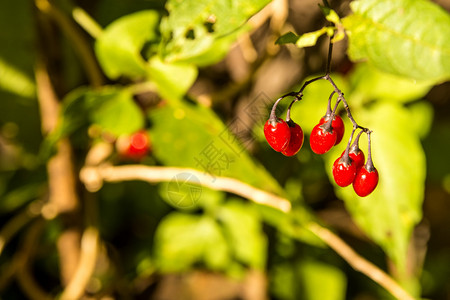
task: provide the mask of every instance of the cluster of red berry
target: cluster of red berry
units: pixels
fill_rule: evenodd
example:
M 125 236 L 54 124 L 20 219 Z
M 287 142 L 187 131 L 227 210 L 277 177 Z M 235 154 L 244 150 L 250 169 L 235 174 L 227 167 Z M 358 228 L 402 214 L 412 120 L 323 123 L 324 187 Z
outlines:
M 372 163 L 370 137 L 371 131 L 367 128 L 357 125 L 352 116 L 342 93 L 335 87 L 339 96 L 333 111 L 331 109 L 331 100 L 336 91 L 333 91 L 329 99 L 327 113 L 312 130 L 310 137 L 310 142 L 311 150 L 317 154 L 323 154 L 327 152 L 334 146 L 340 143 L 344 135 L 345 127 L 342 118 L 335 113 L 339 103 L 342 101 L 347 111 L 347 114 L 353 123 L 353 130 L 349 141 L 345 150 L 338 159 L 334 162 L 332 172 L 336 184 L 342 187 L 346 187 L 352 184 L 357 195 L 364 197 L 370 194 L 377 186 L 379 177 L 378 172 Z M 266 139 L 269 144 L 275 151 L 280 152 L 286 156 L 293 156 L 301 149 L 304 139 L 303 129 L 290 118 L 290 111 L 293 104 L 301 99 L 303 89 L 310 83 L 318 79 L 325 79 L 330 81 L 334 85 L 328 75 L 305 83 L 299 93 L 290 93 L 283 96 L 276 101 L 271 111 L 270 116 L 264 127 L 264 132 Z M 286 121 L 277 117 L 275 113 L 277 104 L 286 96 L 295 96 L 295 100 L 291 102 L 287 112 Z M 363 152 L 359 147 L 359 139 L 363 131 L 368 135 L 369 147 L 368 158 L 365 164 L 365 157 Z M 353 136 L 357 128 L 361 130 L 352 144 Z

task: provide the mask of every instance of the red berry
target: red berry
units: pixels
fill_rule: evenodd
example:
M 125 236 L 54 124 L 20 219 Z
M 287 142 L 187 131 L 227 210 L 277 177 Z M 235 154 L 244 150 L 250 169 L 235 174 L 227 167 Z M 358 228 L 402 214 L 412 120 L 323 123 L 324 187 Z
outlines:
M 364 165 L 357 173 L 355 179 L 353 183 L 353 187 L 357 195 L 361 197 L 364 197 L 368 195 L 373 192 L 373 191 L 376 187 L 378 183 L 379 178 L 378 171 L 373 166 L 373 170 L 369 171 L 367 169 L 367 165 Z
M 333 119 L 331 124 L 332 128 L 336 131 L 337 135 L 336 141 L 335 144 L 336 145 L 340 143 L 344 135 L 345 129 L 345 127 L 342 119 L 339 115 L 335 115 Z M 325 116 L 320 119 L 319 125 L 326 123 L 329 120 L 330 116 L 328 115 L 329 116 Z
M 303 144 L 304 138 L 304 134 L 302 128 L 292 120 L 289 120 L 287 123 L 289 127 L 290 131 L 290 140 L 288 146 L 281 152 L 286 156 L 292 156 L 296 154 L 301 148 Z
M 354 165 L 355 165 L 356 171 L 359 171 L 363 166 L 365 161 L 365 157 L 363 151 L 356 147 L 356 148 L 351 147 L 349 151 L 349 156 L 352 160 Z M 344 152 L 345 154 L 345 151 Z
M 341 157 L 339 157 L 334 163 L 332 169 L 333 176 L 336 183 L 338 185 L 342 187 L 345 187 L 349 185 L 354 181 L 356 173 L 356 169 L 355 165 L 351 160 L 350 158 L 348 162 L 347 162 Z
M 322 126 L 327 124 L 321 124 L 323 125 L 317 124 L 313 129 L 311 133 L 310 140 L 310 144 L 312 151 L 318 154 L 323 154 L 330 150 L 334 146 L 337 136 L 336 132 L 332 128 L 329 132 Z
M 269 119 L 265 124 L 264 128 L 264 132 L 266 139 L 269 144 L 275 151 L 280 152 L 288 146 L 290 138 L 290 128 L 284 120 L 278 118 L 274 121 Z
M 119 154 L 126 158 L 134 159 L 135 160 L 139 160 L 146 156 L 150 149 L 150 140 L 147 132 L 142 130 L 134 133 L 130 136 L 125 135 L 118 138 L 116 144 Z

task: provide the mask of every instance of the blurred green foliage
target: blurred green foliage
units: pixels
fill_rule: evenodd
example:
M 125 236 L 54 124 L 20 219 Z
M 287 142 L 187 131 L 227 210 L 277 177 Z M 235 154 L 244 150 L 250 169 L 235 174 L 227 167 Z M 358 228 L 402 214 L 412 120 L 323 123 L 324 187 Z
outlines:
M 65 19 L 75 24 L 70 13 L 76 5 L 85 5 L 95 21 L 103 27 L 98 36 L 83 36 L 106 79 L 102 86 L 89 86 L 76 49 L 58 23 L 40 10 L 42 3 L 19 0 L 0 3 L 0 36 L 0 225 L 0 294 L 6 299 L 21 299 L 26 296 L 21 285 L 10 284 L 12 270 L 29 231 L 38 226 L 27 213 L 48 197 L 48 181 L 45 167 L 60 140 L 68 137 L 74 146 L 74 170 L 80 171 L 90 147 L 100 142 L 114 144 L 117 138 L 144 128 L 150 136 L 152 152 L 140 164 L 192 168 L 206 173 L 212 182 L 219 176 L 231 177 L 263 190 L 288 198 L 294 207 L 289 214 L 197 185 L 184 185 L 183 176 L 155 185 L 136 181 L 105 184 L 99 191 L 90 194 L 77 182 L 82 209 L 75 219 L 61 215 L 45 222 L 41 241 L 36 241 L 33 267 L 37 282 L 55 298 L 62 291 L 57 240 L 69 225 L 85 226 L 89 218 L 86 207 L 95 206 L 97 221 L 104 249 L 87 291 L 90 295 L 110 295 L 118 299 L 156 296 L 171 273 L 183 276 L 199 269 L 209 275 L 220 274 L 244 284 L 254 270 L 263 274 L 263 285 L 272 299 L 359 299 L 365 295 L 374 298 L 390 298 L 384 290 L 353 270 L 303 225 L 309 222 L 319 222 L 316 213 L 326 220 L 326 209 L 343 201 L 351 218 L 341 222 L 362 231 L 347 237 L 352 246 L 381 268 L 392 271 L 396 278 L 416 296 L 444 297 L 448 286 L 450 255 L 445 251 L 450 245 L 433 240 L 424 267 L 418 262 L 413 273 L 409 272 L 411 238 L 416 227 L 427 212 L 443 227 L 449 228 L 446 211 L 436 211 L 426 203 L 427 187 L 432 186 L 431 195 L 447 208 L 450 189 L 449 124 L 445 113 L 434 110 L 435 102 L 425 100 L 433 87 L 449 77 L 448 13 L 425 0 L 396 2 L 361 0 L 351 2 L 352 14 L 341 21 L 334 14 L 330 20 L 344 27 L 349 36 L 349 57 L 353 60 L 367 59 L 367 63 L 355 63 L 350 73 L 333 73 L 332 78 L 343 91 L 357 122 L 373 130 L 372 152 L 380 177 L 379 187 L 367 198 L 356 197 L 351 187 L 341 188 L 334 185 L 331 170 L 334 160 L 344 151 L 351 125 L 346 119 L 347 132 L 341 144 L 320 158 L 309 150 L 307 138 L 299 155 L 290 159 L 273 152 L 264 140 L 262 129 L 269 108 L 239 114 L 235 97 L 227 101 L 234 114 L 227 116 L 220 105 L 203 101 L 193 95 L 192 87 L 204 73 L 217 72 L 237 39 L 253 32 L 247 20 L 269 4 L 267 0 L 237 1 L 128 1 L 98 0 L 88 5 L 82 1 L 54 1 L 50 2 Z M 45 62 L 62 106 L 56 130 L 43 138 L 40 129 L 40 114 L 35 73 L 37 58 Z M 308 134 L 323 115 L 332 89 L 328 82 L 321 80 L 307 86 L 302 100 L 292 108 L 292 117 Z M 115 152 L 106 159 L 113 164 L 130 164 Z M 313 45 L 330 29 L 325 27 L 313 33 Z M 279 40 L 280 44 L 298 41 L 298 36 L 292 34 Z M 187 192 L 193 205 L 180 205 Z M 367 140 L 362 137 L 361 148 L 367 154 Z M 255 72 L 247 85 L 260 76 Z M 257 44 L 259 31 L 252 37 Z M 442 110 L 448 109 L 448 99 Z M 81 22 L 75 26 L 88 27 Z

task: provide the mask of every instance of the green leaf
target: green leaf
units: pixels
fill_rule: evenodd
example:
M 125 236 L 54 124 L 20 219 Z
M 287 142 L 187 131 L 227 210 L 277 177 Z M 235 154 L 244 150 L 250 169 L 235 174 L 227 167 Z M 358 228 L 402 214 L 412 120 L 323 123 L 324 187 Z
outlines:
M 92 123 L 97 125 L 104 131 L 117 136 L 124 134 L 131 134 L 144 127 L 144 114 L 134 101 L 132 95 L 128 90 L 122 89 L 114 89 L 114 88 L 110 90 L 105 89 L 101 94 L 95 92 L 90 95 L 92 102 L 102 102 L 99 107 L 92 111 L 90 110 Z
M 165 165 L 195 168 L 205 172 L 214 181 L 217 176 L 224 176 L 236 178 L 249 184 L 267 191 L 283 194 L 282 189 L 275 180 L 260 164 L 253 160 L 242 146 L 252 140 L 252 135 L 242 140 L 237 139 L 229 130 L 245 130 L 245 124 L 239 119 L 233 119 L 227 128 L 211 110 L 205 107 L 182 102 L 177 104 L 171 104 L 149 111 L 149 118 L 152 125 L 151 129 L 152 135 L 153 153 L 156 158 Z
M 117 19 L 106 28 L 101 36 L 96 40 L 95 49 L 99 62 L 106 75 L 111 79 L 116 79 L 122 76 L 127 76 L 133 78 L 143 78 L 147 75 L 146 66 L 146 62 L 142 56 L 141 52 L 147 43 L 155 43 L 159 42 L 159 36 L 158 29 L 160 17 L 156 11 L 148 10 L 134 13 Z
M 230 201 L 221 207 L 218 213 L 218 218 L 223 225 L 226 236 L 227 236 L 235 258 L 249 267 L 263 270 L 266 262 L 267 243 L 262 227 L 259 215 L 255 209 L 251 205 L 236 201 Z
M 430 1 L 422 0 L 361 0 L 350 3 L 354 14 L 343 19 L 343 23 L 349 37 L 349 57 L 354 61 L 366 59 L 377 68 L 386 72 L 407 77 L 412 79 L 439 82 L 450 78 L 450 33 L 450 16 L 441 8 Z
M 306 33 L 300 36 L 296 43 L 297 47 L 307 47 L 314 46 L 317 42 L 318 38 L 324 34 L 332 35 L 333 31 L 330 27 L 324 27 L 316 31 Z
M 102 87 L 104 88 L 94 90 L 86 87 L 79 88 L 69 93 L 63 100 L 61 117 L 57 129 L 52 134 L 50 139 L 55 141 L 65 136 L 70 135 L 84 126 L 91 124 L 96 124 L 103 130 L 115 135 L 126 134 L 130 134 L 144 126 L 144 117 L 139 107 L 135 104 L 131 93 L 126 89 L 109 86 Z
M 212 63 L 211 56 L 207 55 L 205 60 L 205 53 L 220 52 L 220 54 L 214 57 L 215 61 L 221 59 L 226 53 L 233 40 L 237 37 L 236 33 L 238 29 L 242 27 L 249 18 L 270 2 L 269 0 L 231 1 L 214 0 L 204 1 L 189 0 L 185 1 L 168 0 L 166 8 L 169 13 L 168 17 L 164 19 L 161 24 L 161 31 L 163 38 L 163 45 L 161 54 L 165 61 L 183 61 L 203 65 Z
M 164 218 L 159 225 L 155 234 L 155 249 L 156 263 L 162 272 L 169 272 L 186 271 L 196 263 L 204 263 L 212 269 L 221 270 L 226 269 L 230 261 L 230 255 L 228 246 L 219 226 L 214 220 L 208 217 L 191 215 L 177 212 L 173 212 Z
M 180 100 L 194 82 L 197 76 L 197 68 L 191 64 L 173 62 L 173 63 L 164 62 L 157 56 L 153 56 L 149 61 L 148 72 L 151 80 L 156 84 L 158 91 L 162 97 L 171 100 Z
M 333 23 L 336 24 L 336 25 L 341 23 L 340 17 L 338 15 L 334 10 L 330 8 L 325 6 L 319 5 L 320 8 L 328 21 Z
M 279 44 L 278 45 L 291 43 L 295 44 L 298 40 L 301 37 L 292 32 L 289 32 L 281 36 L 276 40 L 275 44 Z
M 412 79 L 383 72 L 366 63 L 361 64 L 357 64 L 350 78 L 350 84 L 355 87 L 352 91 L 352 97 L 358 96 L 368 100 L 379 99 L 387 99 L 391 101 L 407 102 L 416 100 L 422 98 L 432 87 L 429 82 L 417 81 Z
M 372 194 L 363 198 L 357 196 L 351 186 L 345 188 L 335 187 L 336 194 L 345 201 L 346 205 L 357 224 L 378 244 L 383 248 L 399 268 L 399 272 L 404 271 L 407 248 L 412 230 L 421 218 L 421 211 L 424 194 L 426 165 L 424 152 L 421 145 L 418 133 L 411 129 L 411 115 L 408 109 L 393 101 L 388 102 L 378 101 L 368 108 L 353 109 L 353 114 L 358 117 L 358 121 L 373 130 L 372 139 L 372 152 L 374 164 L 378 171 L 380 177 L 378 186 Z M 334 160 L 344 151 L 345 145 L 336 147 L 326 155 L 326 168 L 331 181 L 333 182 L 331 170 Z M 367 138 L 363 135 L 360 141 L 360 146 L 367 158 Z M 348 129 L 343 141 L 347 140 L 350 134 Z M 350 123 L 346 120 L 346 129 L 351 128 Z

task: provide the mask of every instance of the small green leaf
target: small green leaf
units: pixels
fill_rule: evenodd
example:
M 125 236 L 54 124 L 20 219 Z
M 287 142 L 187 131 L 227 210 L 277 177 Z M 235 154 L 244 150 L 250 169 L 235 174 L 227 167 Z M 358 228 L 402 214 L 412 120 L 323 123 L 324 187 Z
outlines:
M 318 38 L 324 34 L 332 35 L 333 34 L 333 30 L 328 27 L 324 27 L 316 31 L 306 33 L 300 36 L 301 37 L 297 40 L 296 45 L 301 48 L 304 47 L 308 47 L 313 46 L 317 43 Z
M 319 5 L 320 8 L 328 21 L 333 23 L 336 25 L 341 23 L 340 17 L 338 15 L 334 10 L 330 8 L 325 6 Z
M 148 73 L 150 78 L 156 85 L 161 96 L 169 100 L 180 100 L 194 82 L 197 76 L 197 69 L 194 65 L 174 62 L 172 63 L 163 62 L 158 56 L 154 56 L 149 60 Z
M 99 62 L 106 75 L 111 79 L 116 79 L 122 76 L 127 76 L 133 78 L 143 78 L 147 75 L 146 68 L 146 63 L 141 53 L 146 43 L 155 43 L 159 42 L 159 36 L 158 29 L 160 17 L 156 11 L 149 10 L 137 12 L 120 18 L 111 23 L 104 31 L 102 35 L 96 40 L 95 49 Z
M 342 19 L 349 38 L 349 48 L 348 52 L 352 61 L 367 60 L 378 69 L 394 74 L 418 80 L 429 80 L 436 83 L 450 78 L 450 33 L 450 15 L 440 7 L 430 1 L 422 0 L 361 0 L 350 3 L 354 14 Z
M 295 44 L 298 40 L 301 37 L 292 32 L 289 32 L 281 36 L 276 40 L 275 44 L 281 45 L 284 44 L 292 43 Z

